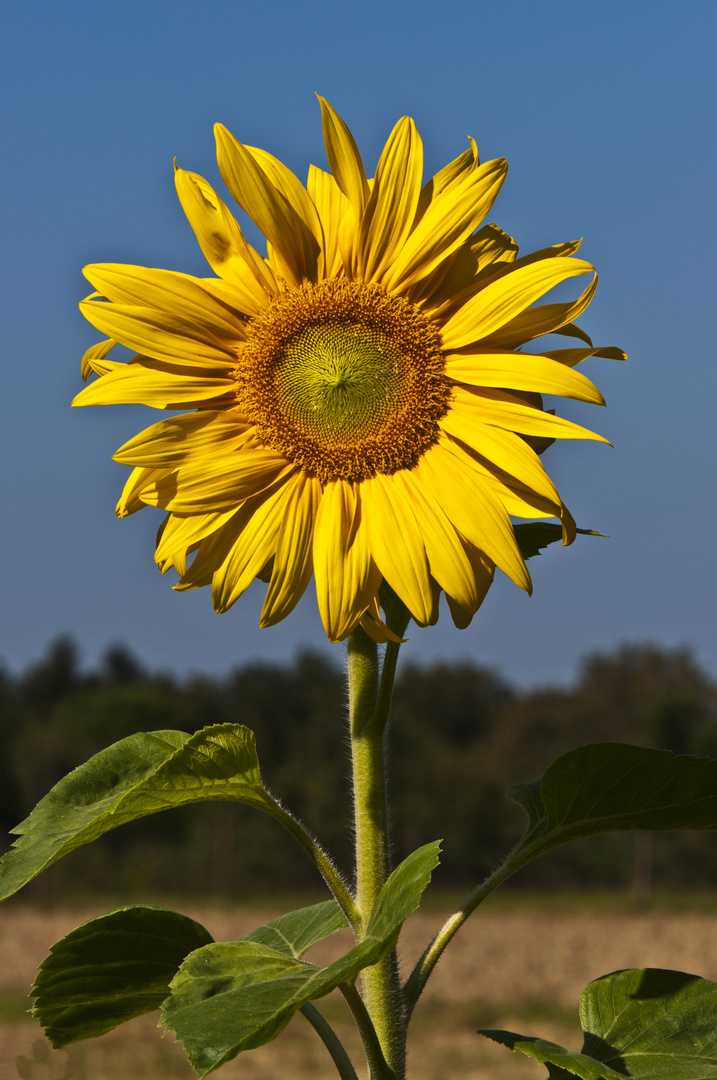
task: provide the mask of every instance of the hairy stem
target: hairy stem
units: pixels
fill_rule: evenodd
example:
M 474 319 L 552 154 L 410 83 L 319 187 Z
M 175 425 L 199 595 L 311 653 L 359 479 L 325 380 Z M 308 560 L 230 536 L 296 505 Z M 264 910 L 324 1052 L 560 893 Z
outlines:
M 323 1016 L 311 1003 L 307 1003 L 300 1010 L 307 1020 L 313 1027 L 324 1043 L 334 1062 L 341 1080 L 358 1080 L 358 1076 L 348 1055 L 343 1045 L 336 1034 Z
M 333 861 L 305 826 L 277 801 L 271 797 L 271 805 L 266 807 L 267 811 L 286 828 L 305 850 L 318 869 L 356 934 L 360 932 L 362 924 L 361 913 L 355 900 Z
M 379 663 L 377 646 L 359 626 L 350 636 L 348 643 L 348 672 L 353 779 L 356 858 L 356 899 L 364 933 L 378 895 L 390 872 L 390 840 L 386 790 L 385 741 L 395 663 L 395 655 L 385 670 L 386 678 L 379 679 Z M 377 1035 L 384 1056 L 397 1080 L 405 1076 L 405 1047 L 406 1017 L 395 949 L 362 972 L 363 1000 Z
M 419 959 L 404 987 L 406 1010 L 409 1019 L 414 1007 L 441 955 L 454 936 L 472 913 L 498 886 L 524 864 L 525 858 L 518 859 L 514 857 L 520 845 L 516 846 L 501 865 L 467 896 L 460 908 L 450 916 Z
M 357 1028 L 362 1039 L 371 1080 L 396 1080 L 396 1075 L 386 1061 L 376 1030 L 365 1004 L 355 985 L 350 982 L 339 986 L 340 991 L 346 1000 Z

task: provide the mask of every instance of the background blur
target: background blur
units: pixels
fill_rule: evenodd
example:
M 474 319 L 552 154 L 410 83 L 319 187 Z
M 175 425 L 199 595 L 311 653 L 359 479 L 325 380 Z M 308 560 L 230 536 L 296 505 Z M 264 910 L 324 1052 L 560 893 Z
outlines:
M 568 686 L 521 690 L 492 669 L 465 662 L 418 664 L 405 657 L 396 681 L 390 737 L 392 818 L 397 862 L 422 844 L 444 837 L 440 865 L 433 877 L 432 902 L 473 885 L 497 865 L 525 828 L 524 811 L 503 796 L 511 784 L 537 779 L 558 756 L 590 742 L 618 741 L 717 758 L 717 685 L 687 651 L 641 644 L 585 656 Z M 349 762 L 343 725 L 337 721 L 346 707 L 342 671 L 319 652 L 302 652 L 292 663 L 255 662 L 236 668 L 223 678 L 195 677 L 183 680 L 149 670 L 128 649 L 114 645 L 93 669 L 81 670 L 72 640 L 57 640 L 40 660 L 15 677 L 0 673 L 0 833 L 5 834 L 70 770 L 115 741 L 145 730 L 177 729 L 191 732 L 212 723 L 245 723 L 255 734 L 264 783 L 313 830 L 344 868 L 352 864 Z M 322 880 L 302 850 L 273 819 L 245 805 L 208 803 L 154 815 L 114 831 L 57 863 L 28 886 L 21 898 L 73 905 L 96 893 L 128 900 L 181 896 L 222 903 L 322 892 Z M 612 893 L 641 905 L 675 892 L 694 900 L 710 890 L 714 909 L 717 854 L 713 832 L 661 833 L 610 834 L 568 844 L 533 863 L 510 880 L 507 893 L 581 891 L 584 897 Z
M 304 178 L 309 162 L 325 164 L 315 89 L 328 97 L 351 126 L 370 170 L 396 118 L 410 112 L 424 137 L 427 175 L 461 152 L 474 134 L 483 158 L 507 155 L 511 173 L 490 217 L 517 238 L 523 252 L 584 235 L 583 255 L 595 263 L 602 278 L 595 301 L 581 322 L 597 344 L 617 344 L 629 351 L 630 364 L 594 359 L 585 366 L 606 394 L 608 410 L 561 402 L 560 412 L 607 435 L 617 448 L 568 442 L 551 450 L 545 463 L 580 526 L 609 532 L 610 540 L 582 538 L 570 549 L 552 548 L 531 564 L 536 592 L 531 600 L 504 580 L 498 583 L 470 630 L 458 633 L 446 618 L 429 632 L 413 629 L 406 653 L 411 660 L 468 659 L 495 665 L 517 686 L 569 681 L 579 655 L 626 640 L 691 645 L 697 662 L 715 669 L 717 640 L 711 600 L 715 517 L 713 492 L 715 363 L 713 349 L 714 139 L 707 120 L 714 114 L 715 3 L 605 0 L 587 6 L 571 0 L 480 2 L 290 0 L 211 0 L 127 0 L 115 5 L 70 1 L 3 6 L 0 81 L 6 115 L 2 125 L 3 255 L 0 271 L 3 320 L 1 599 L 0 653 L 15 674 L 39 660 L 50 640 L 69 632 L 90 667 L 112 641 L 123 640 L 150 668 L 223 675 L 237 662 L 289 660 L 305 646 L 325 650 L 313 595 L 280 627 L 258 633 L 259 584 L 223 618 L 214 614 L 206 591 L 178 596 L 155 569 L 151 554 L 159 516 L 149 510 L 119 523 L 112 512 L 127 470 L 110 461 L 116 447 L 156 418 L 148 409 L 124 407 L 70 411 L 69 400 L 80 388 L 79 357 L 98 336 L 78 315 L 76 302 L 90 291 L 79 270 L 88 262 L 114 260 L 206 274 L 205 265 L 173 192 L 172 158 L 221 186 L 214 158 L 212 124 L 219 119 L 243 141 L 269 149 Z

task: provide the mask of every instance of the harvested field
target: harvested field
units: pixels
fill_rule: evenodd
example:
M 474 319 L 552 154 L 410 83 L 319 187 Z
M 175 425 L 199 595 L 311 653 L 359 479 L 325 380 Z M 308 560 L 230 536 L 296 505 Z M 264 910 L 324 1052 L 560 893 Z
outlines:
M 474 1035 L 476 1026 L 499 1027 L 542 1036 L 580 1048 L 577 1008 L 580 992 L 589 980 L 618 968 L 638 966 L 674 967 L 717 980 L 717 916 L 699 912 L 630 914 L 622 912 L 492 908 L 475 917 L 462 930 L 439 965 L 416 1012 L 411 1047 L 411 1080 L 536 1080 L 545 1076 L 545 1068 Z M 104 1037 L 57 1052 L 50 1050 L 37 1025 L 24 1015 L 24 996 L 50 945 L 97 911 L 43 911 L 9 906 L 0 917 L 0 1078 L 30 1080 L 188 1080 L 195 1075 L 186 1063 L 180 1047 L 155 1031 L 156 1015 L 135 1021 Z M 298 1016 L 276 1042 L 240 1057 L 218 1073 L 226 1080 L 333 1080 L 335 1073 L 326 1051 L 304 1019 Z M 280 912 L 186 908 L 186 912 L 205 924 L 217 940 L 234 940 Z M 442 921 L 441 915 L 417 913 L 406 925 L 400 947 L 403 966 L 407 969 Z M 351 1026 L 340 997 L 322 1001 L 321 1009 L 348 1043 Z M 308 958 L 324 964 L 348 947 L 348 937 L 341 934 L 315 948 Z

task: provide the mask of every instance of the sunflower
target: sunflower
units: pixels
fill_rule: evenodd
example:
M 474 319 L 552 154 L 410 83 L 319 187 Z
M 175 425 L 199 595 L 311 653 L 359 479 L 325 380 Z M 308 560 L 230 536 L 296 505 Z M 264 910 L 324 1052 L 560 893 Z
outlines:
M 436 622 L 441 590 L 457 627 L 466 627 L 486 595 L 497 567 L 528 592 L 532 587 L 510 518 L 560 518 L 564 544 L 574 539 L 575 525 L 537 455 L 554 438 L 601 438 L 543 409 L 542 392 L 603 404 L 600 392 L 575 366 L 591 354 L 614 355 L 617 350 L 595 349 L 573 321 L 589 305 L 597 281 L 592 265 L 573 257 L 580 243 L 561 244 L 518 258 L 516 242 L 494 224 L 481 225 L 508 170 L 503 158 L 480 163 L 475 144 L 422 185 L 422 143 L 411 118 L 398 120 L 370 180 L 350 130 L 331 106 L 320 98 L 329 173 L 311 165 L 306 186 L 272 154 L 239 143 L 222 125 L 216 126 L 219 170 L 230 194 L 267 237 L 266 258 L 250 246 L 227 206 L 202 176 L 174 167 L 178 197 L 215 277 L 200 278 L 166 270 L 114 264 L 91 265 L 83 271 L 95 290 L 80 306 L 84 316 L 108 338 L 86 352 L 82 376 L 98 375 L 75 399 L 75 405 L 134 403 L 183 412 L 146 429 L 119 449 L 115 460 L 133 467 L 116 511 L 122 517 L 150 505 L 168 512 L 159 531 L 155 558 L 161 570 L 176 569 L 179 591 L 211 585 L 214 608 L 225 612 L 257 576 L 268 584 L 260 625 L 279 623 L 295 607 L 313 575 L 323 624 L 330 641 L 342 640 L 359 625 L 378 642 L 394 636 L 381 620 L 378 591 L 385 580 L 420 626 Z M 574 302 L 531 306 L 556 284 L 590 274 L 590 284 Z M 555 332 L 576 336 L 585 347 L 533 354 L 520 351 L 525 342 Z M 138 353 L 127 363 L 107 358 L 117 342 Z

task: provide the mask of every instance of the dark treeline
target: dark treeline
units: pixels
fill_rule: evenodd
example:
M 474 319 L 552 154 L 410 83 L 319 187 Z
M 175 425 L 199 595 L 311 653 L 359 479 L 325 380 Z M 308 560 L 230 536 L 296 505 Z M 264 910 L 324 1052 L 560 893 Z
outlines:
M 466 663 L 421 665 L 404 661 L 397 679 L 392 726 L 392 797 L 397 857 L 432 839 L 444 837 L 444 859 L 436 881 L 446 887 L 469 885 L 491 869 L 523 830 L 523 813 L 503 796 L 512 783 L 534 779 L 560 754 L 588 742 L 617 740 L 717 758 L 717 688 L 686 650 L 669 650 L 651 645 L 631 645 L 585 658 L 572 687 L 518 691 L 493 670 Z M 136 732 L 169 728 L 191 731 L 216 722 L 244 723 L 255 732 L 265 784 L 308 824 L 345 867 L 349 862 L 350 809 L 344 728 L 345 694 L 342 672 L 321 655 L 304 652 L 291 665 L 251 664 L 222 679 L 196 677 L 185 681 L 148 671 L 121 645 L 108 650 L 97 670 L 84 672 L 72 641 L 55 641 L 42 661 L 16 677 L 0 672 L 0 822 L 6 834 L 64 774 L 109 744 Z M 32 886 L 35 896 L 59 896 L 69 890 L 140 894 L 179 892 L 219 896 L 315 890 L 320 882 L 303 853 L 275 822 L 249 807 L 213 804 L 168 812 L 117 830 L 59 863 Z M 516 887 L 547 888 L 709 888 L 717 885 L 717 839 L 711 833 L 664 834 L 648 847 L 623 834 L 573 844 L 539 861 L 514 879 Z

